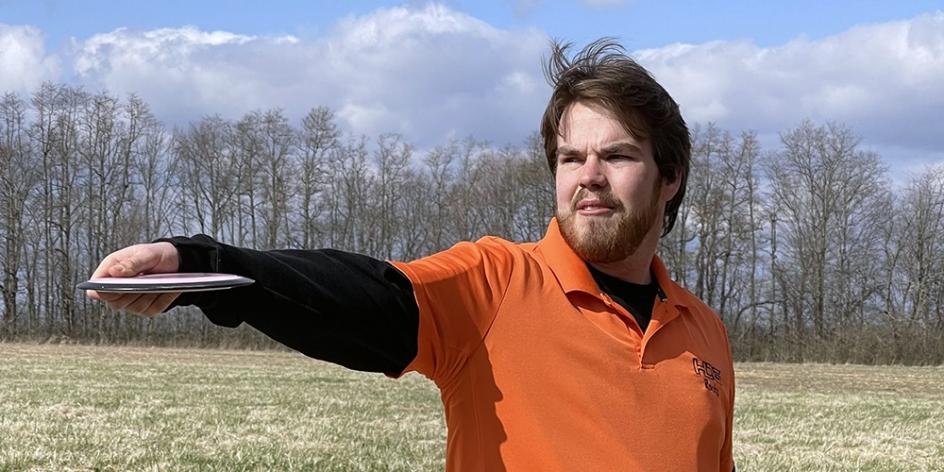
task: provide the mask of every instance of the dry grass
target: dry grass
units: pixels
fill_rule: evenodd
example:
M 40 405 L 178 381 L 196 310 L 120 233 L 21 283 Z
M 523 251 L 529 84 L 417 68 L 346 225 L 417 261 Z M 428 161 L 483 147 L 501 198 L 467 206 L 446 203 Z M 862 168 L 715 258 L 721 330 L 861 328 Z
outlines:
M 442 470 L 444 430 L 437 392 L 423 379 L 414 375 L 397 382 L 381 376 L 356 373 L 287 353 L 52 346 L 0 345 L 0 470 L 229 470 Z
M 736 365 L 738 384 L 736 409 L 735 454 L 739 467 L 745 470 L 783 471 L 804 470 L 831 471 L 944 471 L 944 367 L 910 367 L 806 364 L 798 365 L 753 363 Z
M 437 390 L 430 383 L 413 374 L 397 382 L 378 375 L 356 373 L 290 353 L 0 344 L 0 470 L 443 470 L 444 429 Z M 919 368 L 765 364 L 739 364 L 735 454 L 740 470 L 944 470 L 944 368 Z

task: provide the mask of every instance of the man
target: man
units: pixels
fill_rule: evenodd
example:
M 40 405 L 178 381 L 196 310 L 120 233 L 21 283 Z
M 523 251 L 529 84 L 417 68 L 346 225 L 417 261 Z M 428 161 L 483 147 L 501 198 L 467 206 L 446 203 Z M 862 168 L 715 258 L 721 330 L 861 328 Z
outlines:
M 733 365 L 724 325 L 710 309 L 672 281 L 655 253 L 659 238 L 671 230 L 684 192 L 690 153 L 689 133 L 676 104 L 660 85 L 616 44 L 602 39 L 568 59 L 566 46 L 555 45 L 546 73 L 555 89 L 541 124 L 547 158 L 556 182 L 556 215 L 541 242 L 520 244 L 488 237 L 412 262 L 388 262 L 333 250 L 256 251 L 228 246 L 205 236 L 181 237 L 125 248 L 107 257 L 92 276 L 132 276 L 140 273 L 205 271 L 235 273 L 255 279 L 256 284 L 231 291 L 137 296 L 89 293 L 116 308 L 153 316 L 175 305 L 195 304 L 216 324 L 233 327 L 245 322 L 302 353 L 359 370 L 382 372 L 395 377 L 414 370 L 432 379 L 441 391 L 448 429 L 447 470 L 679 470 L 732 471 Z

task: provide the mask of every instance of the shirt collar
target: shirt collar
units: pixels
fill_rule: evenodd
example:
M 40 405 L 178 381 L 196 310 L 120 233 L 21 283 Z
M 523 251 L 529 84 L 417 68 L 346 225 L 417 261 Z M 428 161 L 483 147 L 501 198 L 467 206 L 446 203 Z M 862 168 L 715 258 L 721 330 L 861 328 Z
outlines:
M 583 292 L 596 297 L 600 297 L 600 290 L 585 263 L 573 250 L 561 234 L 559 224 L 556 218 L 552 218 L 544 238 L 537 243 L 537 248 L 544 257 L 548 265 L 557 278 L 566 293 Z M 686 306 L 685 297 L 681 296 L 681 290 L 669 277 L 667 270 L 658 256 L 654 256 L 650 268 L 660 288 L 664 293 L 667 299 L 677 306 Z

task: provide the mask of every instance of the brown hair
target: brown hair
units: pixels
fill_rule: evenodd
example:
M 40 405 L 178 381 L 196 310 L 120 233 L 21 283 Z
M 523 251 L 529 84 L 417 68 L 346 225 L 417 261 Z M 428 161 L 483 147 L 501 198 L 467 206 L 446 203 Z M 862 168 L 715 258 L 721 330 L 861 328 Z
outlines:
M 666 205 L 663 223 L 663 236 L 669 233 L 674 226 L 679 208 L 685 193 L 691 150 L 689 131 L 680 113 L 678 105 L 648 71 L 626 55 L 624 48 L 610 38 L 602 38 L 588 45 L 571 58 L 566 57 L 571 44 L 551 43 L 552 53 L 545 65 L 544 74 L 554 90 L 542 119 L 541 129 L 547 161 L 552 173 L 556 172 L 557 156 L 557 142 L 560 120 L 567 107 L 576 102 L 583 101 L 601 106 L 615 116 L 630 134 L 639 139 L 649 139 L 661 178 L 670 182 L 681 178 L 678 192 Z

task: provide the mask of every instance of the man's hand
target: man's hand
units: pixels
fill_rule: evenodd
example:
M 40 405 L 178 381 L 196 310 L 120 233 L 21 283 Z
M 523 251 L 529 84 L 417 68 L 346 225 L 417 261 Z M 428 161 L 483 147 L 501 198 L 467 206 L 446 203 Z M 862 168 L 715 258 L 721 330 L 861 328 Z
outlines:
M 177 272 L 179 267 L 179 255 L 175 247 L 169 242 L 132 245 L 109 254 L 92 274 L 92 278 L 103 277 L 132 277 L 144 274 Z M 162 312 L 179 296 L 181 292 L 165 293 L 112 293 L 89 290 L 85 292 L 89 298 L 105 301 L 111 309 L 122 310 L 146 316 L 154 316 Z

